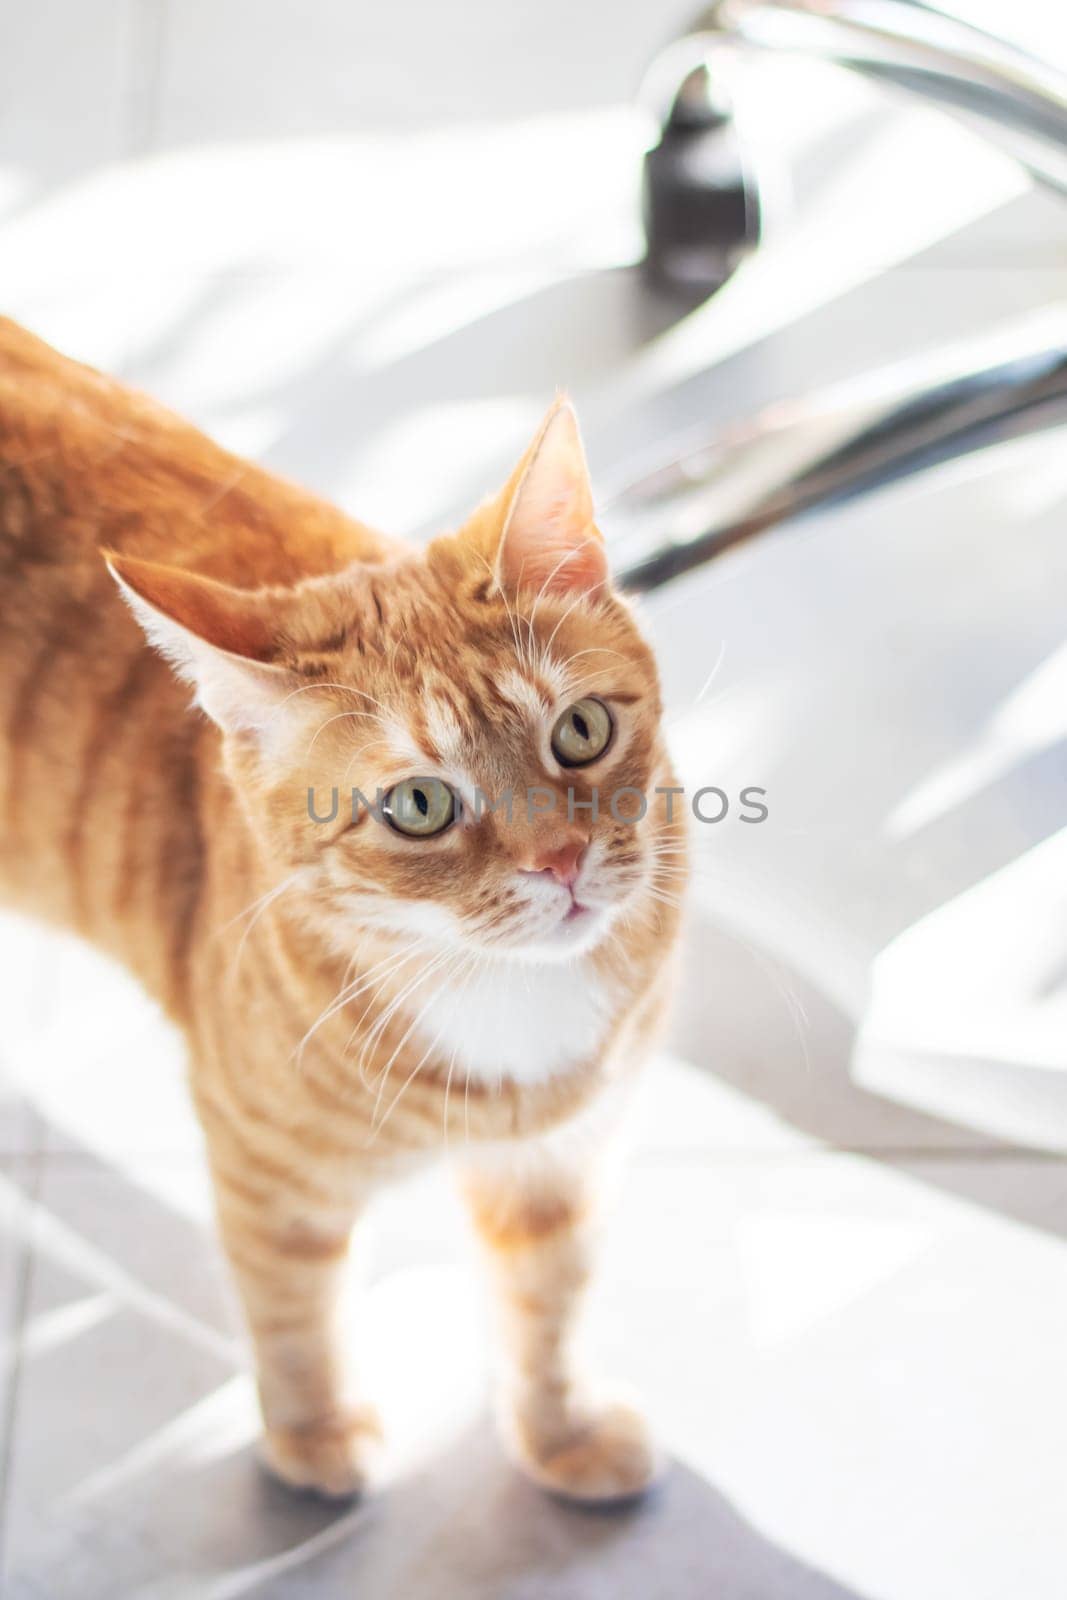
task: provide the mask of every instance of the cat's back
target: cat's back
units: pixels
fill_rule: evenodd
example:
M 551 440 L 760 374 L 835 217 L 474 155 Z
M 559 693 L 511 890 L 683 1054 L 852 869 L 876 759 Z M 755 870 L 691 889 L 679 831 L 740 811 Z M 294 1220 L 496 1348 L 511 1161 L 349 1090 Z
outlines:
M 169 905 L 174 923 L 195 891 L 201 845 L 197 837 L 197 794 L 217 766 L 213 728 L 189 708 L 189 694 L 147 645 L 100 558 L 102 547 L 161 560 L 250 587 L 298 579 L 386 553 L 385 541 L 325 502 L 231 455 L 152 400 L 59 354 L 13 322 L 0 318 L 0 895 L 101 939 L 109 929 L 139 945 L 143 932 Z
M 196 569 L 244 586 L 291 582 L 388 553 L 388 541 L 329 503 L 220 448 L 198 430 L 146 396 L 59 353 L 9 319 L 0 317 L 0 540 L 8 573 L 19 556 L 32 568 L 86 561 L 99 570 L 101 546 Z

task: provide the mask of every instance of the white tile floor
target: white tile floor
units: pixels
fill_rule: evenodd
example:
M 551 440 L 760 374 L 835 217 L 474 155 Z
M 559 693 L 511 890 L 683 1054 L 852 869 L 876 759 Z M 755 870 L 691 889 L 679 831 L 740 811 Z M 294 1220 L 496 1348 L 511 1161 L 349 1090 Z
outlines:
M 455 1203 L 439 1173 L 386 1197 L 372 1226 L 363 1352 L 392 1434 L 387 1488 L 347 1513 L 290 1497 L 253 1463 L 254 1410 L 176 1043 L 122 976 L 68 942 L 4 921 L 0 1123 L 1 1589 L 19 1600 L 369 1595 L 376 1600 L 588 1600 L 656 1594 L 679 1600 L 1060 1600 L 1067 1588 L 1067 1489 L 1064 1485 L 1067 1163 L 1035 1142 L 1062 1149 L 1062 1058 L 1040 1063 L 1020 1037 L 982 1098 L 908 1034 L 910 966 L 876 967 L 885 943 L 1061 826 L 1064 734 L 1056 652 L 1063 643 L 1062 435 L 939 476 L 936 549 L 908 488 L 814 524 L 803 540 L 768 546 L 653 606 L 681 759 L 693 775 L 769 785 L 774 826 L 703 839 L 687 975 L 672 1046 L 645 1084 L 596 1313 L 607 1362 L 643 1389 L 675 1461 L 661 1493 L 626 1516 L 589 1516 L 546 1501 L 508 1471 L 485 1423 L 483 1309 Z M 788 155 L 794 194 L 763 257 L 708 311 L 681 323 L 640 285 L 633 185 L 642 132 L 626 102 L 651 45 L 689 5 L 498 6 L 357 8 L 328 1 L 0 3 L 0 303 L 59 344 L 141 382 L 221 435 L 401 532 L 480 491 L 560 381 L 576 390 L 603 481 L 680 425 L 727 416 L 1062 295 L 1062 223 L 1005 167 L 923 113 L 890 111 L 851 86 L 775 70 L 750 90 L 771 165 Z M 923 782 L 978 770 L 986 776 L 939 818 Z M 1045 1099 L 1019 1099 L 1018 1079 L 1039 1069 Z M 954 961 L 931 924 L 920 958 Z M 909 797 L 922 826 L 886 831 Z M 1031 684 L 1015 723 L 995 714 Z M 712 692 L 697 697 L 725 642 Z

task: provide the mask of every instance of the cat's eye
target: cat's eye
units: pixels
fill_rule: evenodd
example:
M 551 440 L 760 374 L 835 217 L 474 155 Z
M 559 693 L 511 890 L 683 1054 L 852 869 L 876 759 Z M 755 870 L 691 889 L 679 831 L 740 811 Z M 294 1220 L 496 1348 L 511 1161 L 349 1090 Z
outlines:
M 412 778 L 403 781 L 389 790 L 382 800 L 382 812 L 395 831 L 411 837 L 427 838 L 441 833 L 453 823 L 457 814 L 457 802 L 453 791 L 438 778 Z
M 597 699 L 585 698 L 572 705 L 559 717 L 552 730 L 551 745 L 553 753 L 562 766 L 575 767 L 588 764 L 603 754 L 611 740 L 613 729 L 613 721 L 606 707 Z

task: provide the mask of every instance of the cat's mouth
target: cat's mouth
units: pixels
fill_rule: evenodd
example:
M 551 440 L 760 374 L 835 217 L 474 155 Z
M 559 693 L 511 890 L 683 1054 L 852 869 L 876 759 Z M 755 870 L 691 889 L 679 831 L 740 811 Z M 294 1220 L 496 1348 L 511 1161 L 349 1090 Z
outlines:
M 647 881 L 642 873 L 621 874 L 606 869 L 603 862 L 595 862 L 593 871 L 582 874 L 570 885 L 543 885 L 535 901 L 529 904 L 500 941 L 512 956 L 520 960 L 563 960 L 588 954 L 608 936 L 618 917 Z
M 610 907 L 591 904 L 572 896 L 571 903 L 548 929 L 540 928 L 521 943 L 513 947 L 514 953 L 521 958 L 540 960 L 564 959 L 589 952 L 603 938 L 612 919 Z

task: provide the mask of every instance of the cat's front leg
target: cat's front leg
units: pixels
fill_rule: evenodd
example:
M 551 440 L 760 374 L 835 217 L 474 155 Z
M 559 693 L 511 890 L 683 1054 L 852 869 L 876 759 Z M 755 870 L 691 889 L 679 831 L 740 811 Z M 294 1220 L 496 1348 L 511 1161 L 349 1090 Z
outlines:
M 323 1206 L 284 1179 L 244 1156 L 235 1164 L 232 1151 L 212 1150 L 212 1164 L 221 1234 L 240 1293 L 253 1344 L 258 1390 L 264 1425 L 263 1453 L 270 1468 L 289 1485 L 343 1498 L 361 1491 L 371 1474 L 382 1436 L 374 1409 L 357 1402 L 353 1394 L 339 1307 L 355 1206 Z
M 658 1474 L 661 1461 L 642 1416 L 630 1405 L 600 1396 L 582 1372 L 577 1344 L 578 1327 L 594 1260 L 598 1210 L 604 1184 L 595 1162 L 584 1159 L 580 1145 L 565 1159 L 550 1142 L 540 1148 L 533 1142 L 477 1157 L 463 1172 L 463 1186 L 480 1240 L 488 1255 L 501 1327 L 499 1414 L 506 1444 L 522 1469 L 543 1487 L 578 1501 L 601 1502 L 631 1498 L 643 1492 Z

